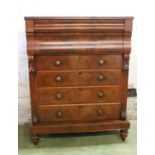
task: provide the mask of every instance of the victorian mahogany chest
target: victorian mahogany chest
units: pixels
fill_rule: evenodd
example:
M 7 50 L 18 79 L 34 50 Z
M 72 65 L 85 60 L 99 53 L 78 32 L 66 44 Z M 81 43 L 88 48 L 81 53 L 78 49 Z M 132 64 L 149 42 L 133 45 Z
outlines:
M 106 131 L 113 130 L 118 130 L 123 141 L 127 136 L 127 131 L 129 127 L 129 123 L 126 119 L 127 89 L 128 87 L 128 72 L 130 48 L 130 44 L 132 28 L 132 17 L 86 17 L 82 18 L 46 17 L 25 17 L 26 25 L 27 49 L 29 67 L 30 87 L 31 102 L 32 122 L 30 125 L 30 131 L 32 142 L 37 145 L 40 134 L 69 133 Z

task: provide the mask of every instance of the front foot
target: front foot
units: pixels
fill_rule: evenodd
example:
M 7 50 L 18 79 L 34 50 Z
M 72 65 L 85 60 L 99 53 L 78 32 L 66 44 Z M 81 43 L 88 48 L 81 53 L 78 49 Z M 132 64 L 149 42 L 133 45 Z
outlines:
M 120 130 L 120 136 L 123 142 L 124 140 L 125 142 L 125 140 L 128 135 L 128 130 Z
M 37 145 L 39 141 L 39 136 L 37 135 L 31 135 L 31 140 L 34 145 Z

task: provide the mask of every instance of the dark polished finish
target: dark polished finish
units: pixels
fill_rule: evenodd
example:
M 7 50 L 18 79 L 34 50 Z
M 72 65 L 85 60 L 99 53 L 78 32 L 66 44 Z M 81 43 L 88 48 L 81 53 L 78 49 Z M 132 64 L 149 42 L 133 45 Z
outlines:
M 130 47 L 132 28 L 132 17 L 78 17 L 74 18 L 54 17 L 26 17 L 27 54 L 28 54 L 29 69 L 31 101 L 32 123 L 30 125 L 30 132 L 32 141 L 34 144 L 38 144 L 40 134 L 91 132 L 115 130 L 120 130 L 120 135 L 123 141 L 127 136 L 127 131 L 130 125 L 126 118 L 126 111 L 128 78 Z

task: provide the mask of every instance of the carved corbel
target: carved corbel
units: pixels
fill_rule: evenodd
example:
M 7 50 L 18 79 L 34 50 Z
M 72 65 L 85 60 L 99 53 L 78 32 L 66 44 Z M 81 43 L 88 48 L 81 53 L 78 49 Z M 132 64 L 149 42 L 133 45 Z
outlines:
M 29 66 L 29 72 L 31 73 L 35 73 L 34 60 L 34 56 L 28 56 Z
M 37 124 L 38 122 L 38 118 L 36 116 L 32 116 L 32 122 L 33 124 Z
M 122 120 L 126 120 L 126 113 L 127 112 L 123 111 L 121 113 L 121 118 Z
M 129 54 L 124 54 L 123 57 L 123 69 L 124 71 L 128 71 L 129 67 Z

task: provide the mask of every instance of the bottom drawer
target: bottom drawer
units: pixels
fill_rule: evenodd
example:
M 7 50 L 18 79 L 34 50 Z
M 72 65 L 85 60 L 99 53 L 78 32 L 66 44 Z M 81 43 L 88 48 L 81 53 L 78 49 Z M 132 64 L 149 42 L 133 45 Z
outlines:
M 79 105 L 62 105 L 64 106 L 58 105 L 60 106 L 54 105 L 44 105 L 38 106 L 38 113 L 39 121 L 42 122 L 58 122 L 63 121 L 68 122 L 83 121 L 87 121 L 104 120 L 119 119 L 120 115 L 120 103 L 107 103 L 102 104 L 97 104 Z

